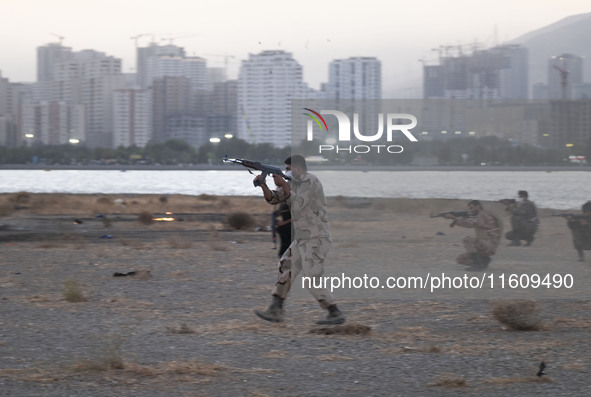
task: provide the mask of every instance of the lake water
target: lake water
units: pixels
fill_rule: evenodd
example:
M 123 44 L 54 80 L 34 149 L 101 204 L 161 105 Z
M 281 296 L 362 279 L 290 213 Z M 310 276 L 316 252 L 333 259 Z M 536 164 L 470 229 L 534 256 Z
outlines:
M 579 209 L 582 204 L 591 199 L 591 173 L 584 171 L 374 171 L 336 171 L 312 171 L 322 180 L 326 196 L 434 198 L 495 200 L 517 196 L 517 190 L 527 190 L 531 198 L 540 208 Z M 260 190 L 252 185 L 253 176 L 244 170 L 128 170 L 124 172 L 117 170 L 0 170 L 0 193 L 24 191 L 35 193 L 172 194 L 198 195 L 203 194 L 251 196 L 260 194 Z

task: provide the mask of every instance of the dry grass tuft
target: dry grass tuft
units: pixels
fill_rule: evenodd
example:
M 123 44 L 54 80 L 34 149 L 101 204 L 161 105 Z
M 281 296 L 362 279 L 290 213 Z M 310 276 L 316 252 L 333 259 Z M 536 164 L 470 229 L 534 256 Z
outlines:
M 0 217 L 4 217 L 12 215 L 15 211 L 13 206 L 9 205 L 1 204 L 0 207 Z
M 449 388 L 453 388 L 464 387 L 468 386 L 468 384 L 464 377 L 452 374 L 443 374 L 436 378 L 436 379 L 427 385 L 431 386 L 435 386 Z
M 125 339 L 119 336 L 106 335 L 93 346 L 92 358 L 80 361 L 74 364 L 71 370 L 78 371 L 84 371 L 99 372 L 124 369 L 125 365 L 122 356 L 122 346 Z
M 111 227 L 112 225 L 112 220 L 107 216 L 103 216 L 102 218 L 101 216 L 101 221 L 104 227 L 107 228 Z
M 180 324 L 179 328 L 170 327 L 166 327 L 167 331 L 174 334 L 195 334 L 196 332 L 195 330 L 184 323 L 183 323 L 181 324 Z
M 336 325 L 332 327 L 317 327 L 310 330 L 309 333 L 324 335 L 336 335 L 334 334 L 343 335 L 360 335 L 364 336 L 369 335 L 371 331 L 371 327 L 365 325 L 359 324 L 346 324 L 344 325 Z
M 131 247 L 131 248 L 140 249 L 144 247 L 144 243 L 141 241 L 137 239 L 131 238 L 120 238 L 119 241 L 122 246 Z
M 510 301 L 498 301 L 493 303 L 492 313 L 495 319 L 515 330 L 530 331 L 534 331 L 543 329 L 543 321 L 536 306 L 536 302 L 531 300 L 512 300 Z
M 85 249 L 87 248 L 89 244 L 87 240 L 86 240 L 81 236 L 69 233 L 67 233 L 62 235 L 61 240 L 62 240 L 73 245 L 75 249 Z
M 231 227 L 237 230 L 242 230 L 251 227 L 255 224 L 255 220 L 253 216 L 246 212 L 239 211 L 237 212 L 233 212 L 227 215 L 226 219 L 226 223 Z
M 222 241 L 220 237 L 219 231 L 212 225 L 210 225 L 209 228 L 209 232 L 207 237 L 207 241 L 210 248 L 211 249 L 215 251 L 228 251 L 229 248 L 228 248 L 227 244 Z
M 79 283 L 74 280 L 65 280 L 64 283 L 63 294 L 65 298 L 68 302 L 86 302 L 87 300 L 83 293 Z

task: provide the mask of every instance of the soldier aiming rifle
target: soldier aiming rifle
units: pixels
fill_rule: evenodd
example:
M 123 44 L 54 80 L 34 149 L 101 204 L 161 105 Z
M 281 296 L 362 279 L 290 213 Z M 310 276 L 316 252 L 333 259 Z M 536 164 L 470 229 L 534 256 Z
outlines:
M 571 231 L 574 247 L 578 254 L 578 261 L 584 261 L 585 259 L 583 250 L 591 250 L 591 201 L 588 201 L 582 205 L 582 214 L 553 214 L 553 216 L 561 216 L 567 219 L 567 225 Z
M 461 227 L 475 228 L 475 237 L 467 236 L 463 239 L 463 242 L 466 252 L 459 255 L 456 259 L 456 263 L 468 266 L 465 270 L 472 271 L 480 271 L 486 269 L 491 260 L 490 256 L 494 255 L 498 246 L 502 230 L 502 225 L 497 217 L 484 211 L 482 204 L 478 200 L 473 200 L 468 203 L 468 211 L 442 213 L 441 216 L 454 221 L 451 225 L 456 224 Z

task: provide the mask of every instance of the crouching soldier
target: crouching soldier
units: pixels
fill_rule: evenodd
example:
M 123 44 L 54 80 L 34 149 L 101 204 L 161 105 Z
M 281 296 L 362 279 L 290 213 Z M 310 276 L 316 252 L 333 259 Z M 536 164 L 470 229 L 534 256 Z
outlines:
M 490 256 L 494 255 L 498 247 L 502 231 L 502 227 L 501 223 L 497 217 L 483 210 L 483 207 L 478 200 L 473 200 L 468 203 L 469 216 L 465 217 L 457 217 L 451 214 L 444 214 L 445 218 L 454 220 L 459 227 L 475 228 L 475 237 L 467 236 L 463 239 L 463 242 L 466 252 L 459 255 L 456 259 L 457 263 L 468 266 L 466 270 L 473 271 L 478 271 L 486 269 L 491 260 Z

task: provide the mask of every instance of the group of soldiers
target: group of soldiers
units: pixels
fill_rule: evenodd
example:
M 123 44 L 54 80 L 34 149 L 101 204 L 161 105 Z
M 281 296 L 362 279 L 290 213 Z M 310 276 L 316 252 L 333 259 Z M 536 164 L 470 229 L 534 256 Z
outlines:
M 261 188 L 265 200 L 271 205 L 280 205 L 279 210 L 274 211 L 272 217 L 273 223 L 281 239 L 280 257 L 277 267 L 277 280 L 271 294 L 272 302 L 266 310 L 253 310 L 257 317 L 272 322 L 284 322 L 284 303 L 295 280 L 299 273 L 308 278 L 315 280 L 305 286 L 321 307 L 327 311 L 327 316 L 316 321 L 317 324 L 332 325 L 345 323 L 346 319 L 345 315 L 337 305 L 333 294 L 324 284 L 315 282 L 323 279 L 325 257 L 331 249 L 331 240 L 326 211 L 326 200 L 321 182 L 315 175 L 308 172 L 305 158 L 299 154 L 285 159 L 285 173 L 281 172 L 273 173 L 274 189 L 267 186 L 263 175 L 255 176 L 254 185 Z M 467 270 L 483 270 L 487 268 L 499 245 L 502 235 L 502 222 L 497 216 L 484 210 L 483 206 L 478 200 L 473 200 L 468 203 L 468 211 L 449 212 L 437 215 L 453 220 L 453 225 L 475 229 L 475 236 L 466 236 L 463 241 L 466 251 L 457 257 L 457 262 L 467 266 Z M 539 225 L 535 204 L 529 200 L 527 191 L 518 191 L 518 199 L 502 200 L 511 218 L 512 230 L 505 234 L 510 246 L 531 245 Z M 567 219 L 580 260 L 584 259 L 583 250 L 591 250 L 591 200 L 582 206 L 582 214 L 571 214 Z
M 466 252 L 456 258 L 457 263 L 468 266 L 465 270 L 478 271 L 486 269 L 497 249 L 501 239 L 502 229 L 502 222 L 494 214 L 487 212 L 479 201 L 473 200 L 468 203 L 468 212 L 453 212 L 441 214 L 445 218 L 454 220 L 454 224 L 462 227 L 475 228 L 476 237 L 464 237 L 463 242 Z M 510 241 L 509 246 L 521 246 L 523 241 L 523 246 L 531 246 L 539 226 L 539 221 L 535 204 L 529 200 L 527 191 L 522 190 L 518 191 L 518 199 L 508 199 L 500 200 L 505 206 L 506 211 L 510 216 L 512 229 L 505 234 L 505 238 Z M 584 250 L 591 250 L 591 201 L 587 201 L 582 207 L 582 214 L 567 214 L 563 216 L 567 219 L 567 226 L 571 230 L 574 247 L 578 254 L 578 261 L 584 261 Z

